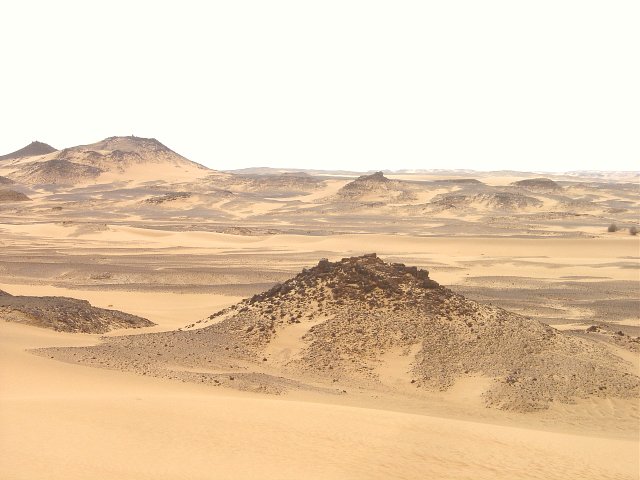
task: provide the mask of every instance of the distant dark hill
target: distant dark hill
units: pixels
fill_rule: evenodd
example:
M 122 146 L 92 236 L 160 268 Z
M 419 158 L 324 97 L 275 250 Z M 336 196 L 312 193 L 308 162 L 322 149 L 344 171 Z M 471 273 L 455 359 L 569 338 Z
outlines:
M 9 202 L 23 201 L 27 201 L 31 200 L 29 197 L 22 193 L 11 189 L 0 188 L 0 203 Z
M 529 190 L 535 192 L 547 193 L 560 192 L 563 190 L 561 186 L 553 180 L 546 178 L 539 178 L 527 179 L 514 182 L 512 185 Z
M 0 315 L 4 320 L 66 332 L 103 333 L 119 328 L 136 328 L 154 326 L 154 323 L 146 319 L 119 311 L 93 307 L 88 301 L 65 297 L 48 296 L 44 297 L 28 296 L 14 296 L 0 289 Z
M 30 144 L 14 152 L 4 155 L 0 156 L 0 161 L 18 158 L 49 154 L 58 150 L 49 145 L 38 141 L 35 141 Z

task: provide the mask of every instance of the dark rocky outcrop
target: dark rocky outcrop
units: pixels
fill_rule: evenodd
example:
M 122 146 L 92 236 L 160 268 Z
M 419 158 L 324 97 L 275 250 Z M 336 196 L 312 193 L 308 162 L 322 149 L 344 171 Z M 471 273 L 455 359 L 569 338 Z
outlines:
M 67 297 L 49 296 L 14 296 L 0 289 L 0 318 L 9 321 L 66 332 L 81 333 L 104 333 L 114 329 L 148 327 L 156 324 L 146 319 L 119 311 L 94 307 L 87 301 Z

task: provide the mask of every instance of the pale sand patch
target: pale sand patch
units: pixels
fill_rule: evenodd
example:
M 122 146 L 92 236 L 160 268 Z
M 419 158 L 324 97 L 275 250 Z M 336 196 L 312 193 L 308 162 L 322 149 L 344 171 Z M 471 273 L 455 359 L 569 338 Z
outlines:
M 327 317 L 319 316 L 312 321 L 305 321 L 291 326 L 287 329 L 278 333 L 265 350 L 265 355 L 273 362 L 279 364 L 285 364 L 298 356 L 307 345 L 302 337 L 315 325 L 327 320 Z
M 628 318 L 630 319 L 613 320 L 609 322 L 614 323 L 618 325 L 624 325 L 631 326 L 640 327 L 640 319 L 636 318 Z
M 409 348 L 398 348 L 390 349 L 380 356 L 380 364 L 375 370 L 381 382 L 386 385 L 407 390 L 411 390 L 411 385 L 406 382 L 410 375 L 412 365 L 410 364 L 416 355 L 421 348 L 421 344 L 417 344 Z
M 554 328 L 561 331 L 578 330 L 587 330 L 585 329 L 589 327 L 583 323 L 567 323 L 563 324 L 559 324 L 553 325 Z

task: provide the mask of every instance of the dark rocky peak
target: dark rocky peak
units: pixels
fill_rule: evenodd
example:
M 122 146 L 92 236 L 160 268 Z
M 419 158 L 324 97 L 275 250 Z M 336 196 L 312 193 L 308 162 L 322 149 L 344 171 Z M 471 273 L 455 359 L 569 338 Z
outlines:
M 24 147 L 14 152 L 1 156 L 0 155 L 0 160 L 7 160 L 17 158 L 35 156 L 48 154 L 57 151 L 56 149 L 49 145 L 45 143 L 40 142 L 36 140 Z
M 295 277 L 281 284 L 278 284 L 266 292 L 256 295 L 250 299 L 249 304 L 275 297 L 308 296 L 320 288 L 328 288 L 331 292 L 334 299 L 344 297 L 356 299 L 363 298 L 372 292 L 385 297 L 404 296 L 409 292 L 416 289 L 431 289 L 439 287 L 438 283 L 430 279 L 428 271 L 412 267 L 408 267 L 400 263 L 387 263 L 372 253 L 360 256 L 345 258 L 336 262 L 332 262 L 326 259 L 321 259 L 317 265 L 309 269 L 305 269 Z
M 369 175 L 363 175 L 357 178 L 354 182 L 378 182 L 383 183 L 390 182 L 391 180 L 384 176 L 383 171 L 379 171 Z

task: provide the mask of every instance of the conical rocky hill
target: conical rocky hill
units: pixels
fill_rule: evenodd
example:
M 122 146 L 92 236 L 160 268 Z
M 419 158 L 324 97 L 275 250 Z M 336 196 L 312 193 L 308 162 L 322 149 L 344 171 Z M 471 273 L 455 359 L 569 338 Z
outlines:
M 0 161 L 5 160 L 41 155 L 45 155 L 56 151 L 56 149 L 49 145 L 38 141 L 35 141 L 30 144 L 14 152 L 4 155 L 0 156 Z
M 29 201 L 30 199 L 28 196 L 21 192 L 12 189 L 4 188 L 0 188 L 0 203 L 9 202 L 14 202 Z
M 243 377 L 232 375 L 236 382 L 252 374 L 253 389 L 268 391 L 266 379 L 256 380 L 256 375 L 301 382 L 392 391 L 398 386 L 387 381 L 386 372 L 395 369 L 394 377 L 417 391 L 446 390 L 465 377 L 486 377 L 490 385 L 483 395 L 488 406 L 524 411 L 547 408 L 551 402 L 571 402 L 574 398 L 597 397 L 632 397 L 638 394 L 638 377 L 630 373 L 620 359 L 588 341 L 571 337 L 537 321 L 467 299 L 433 281 L 427 271 L 401 264 L 386 263 L 373 254 L 331 262 L 325 260 L 284 283 L 211 316 L 217 323 L 202 329 L 110 339 L 109 344 L 91 348 L 85 354 L 57 352 L 59 358 L 139 371 L 151 374 L 229 385 L 229 371 L 242 372 Z

